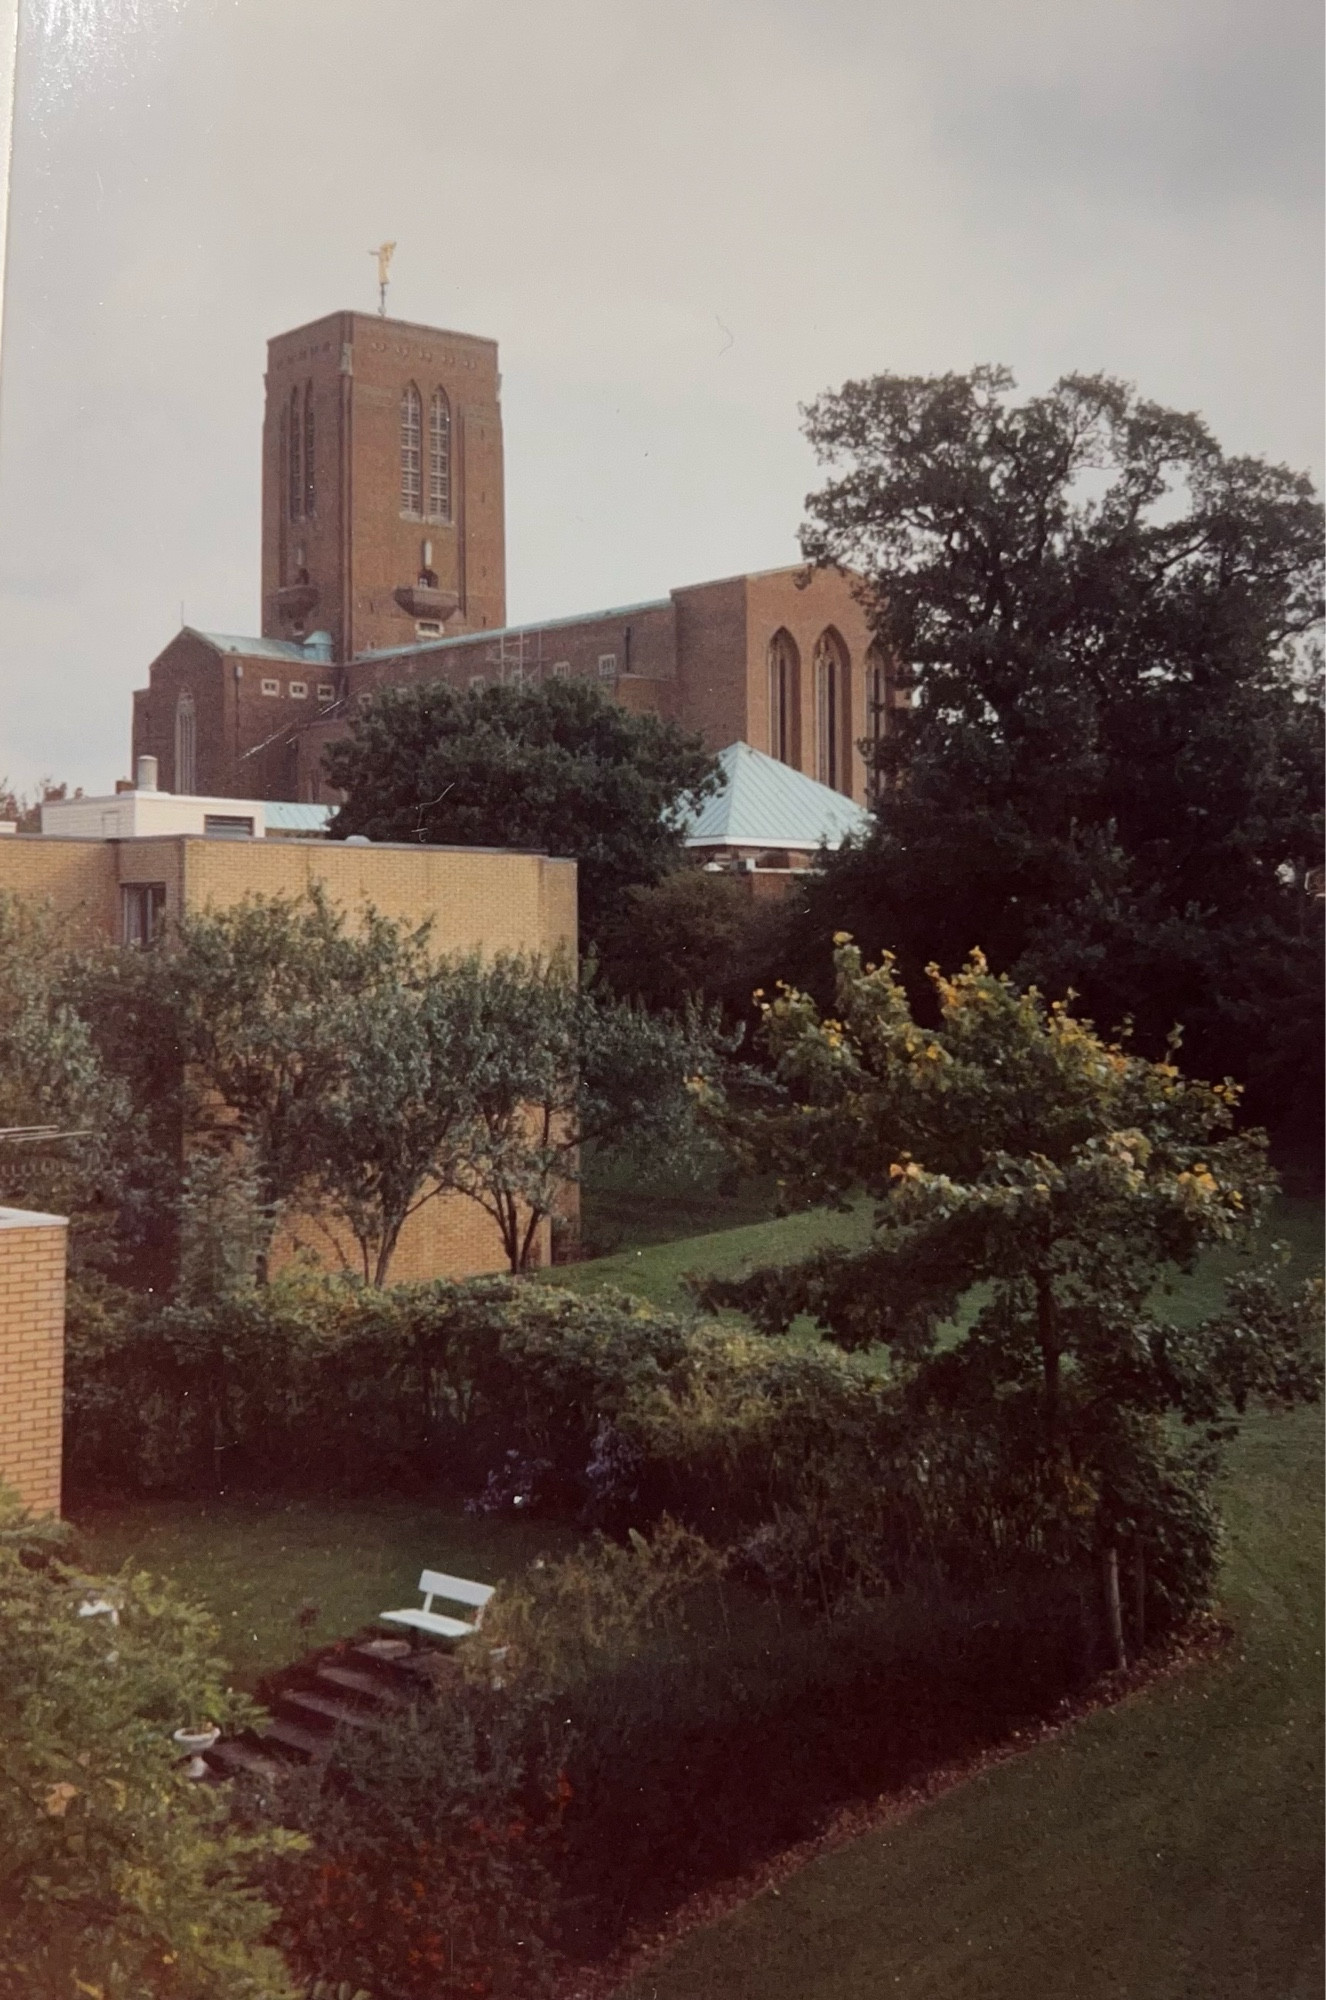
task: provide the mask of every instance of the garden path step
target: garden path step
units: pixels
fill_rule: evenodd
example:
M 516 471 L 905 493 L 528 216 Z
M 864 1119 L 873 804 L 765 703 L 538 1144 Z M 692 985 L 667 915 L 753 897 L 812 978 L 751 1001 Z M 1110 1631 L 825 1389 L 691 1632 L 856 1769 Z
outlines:
M 292 1689 L 283 1692 L 279 1698 L 281 1707 L 292 1707 L 309 1713 L 334 1725 L 344 1725 L 354 1728 L 371 1727 L 375 1719 L 371 1712 L 352 1706 L 348 1703 L 335 1701 L 315 1692 Z
M 242 1772 L 269 1779 L 280 1775 L 280 1764 L 276 1759 L 263 1755 L 258 1747 L 238 1739 L 221 1740 L 204 1755 L 213 1771 L 220 1777 L 230 1777 Z
M 408 1696 L 390 1685 L 388 1681 L 370 1672 L 324 1663 L 315 1670 L 317 1679 L 372 1700 L 395 1706 L 405 1706 L 408 1702 Z
M 307 1729 L 279 1717 L 264 1730 L 262 1740 L 264 1744 L 280 1745 L 311 1759 L 325 1757 L 330 1747 L 330 1738 L 328 1734 Z

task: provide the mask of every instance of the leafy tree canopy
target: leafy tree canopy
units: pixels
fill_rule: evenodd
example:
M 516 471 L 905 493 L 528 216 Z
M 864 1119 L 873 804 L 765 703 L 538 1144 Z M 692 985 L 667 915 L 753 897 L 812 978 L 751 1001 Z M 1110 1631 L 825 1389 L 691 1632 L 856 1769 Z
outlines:
M 374 839 L 537 849 L 578 861 L 582 938 L 593 942 L 624 889 L 656 881 L 683 858 L 678 809 L 707 795 L 718 783 L 717 765 L 696 739 L 654 716 L 630 714 L 588 682 L 566 679 L 528 687 L 493 686 L 461 692 L 443 683 L 382 691 L 354 720 L 350 737 L 327 751 L 328 778 L 347 795 L 332 823 L 333 836 L 362 834 Z
M 835 474 L 810 500 L 802 547 L 812 561 L 856 570 L 870 620 L 911 690 L 880 757 L 883 794 L 870 836 L 829 861 L 799 953 L 823 983 L 828 936 L 840 927 L 893 950 L 915 996 L 928 960 L 956 963 L 980 937 L 996 967 L 1081 993 L 1098 1019 L 1134 1018 L 1141 1043 L 1157 1054 L 1176 1020 L 1198 1069 L 1244 1076 L 1262 1113 L 1280 1118 L 1319 1062 L 1320 952 L 1311 885 L 1322 842 L 1320 669 L 1309 648 L 1321 611 L 1322 510 L 1308 478 L 1254 458 L 1226 456 L 1200 419 L 1146 401 L 1112 378 L 1067 376 L 1045 394 L 1016 402 L 1009 371 L 990 367 L 936 377 L 875 376 L 821 397 L 806 413 L 809 440 Z
M 1234 1268 L 1222 1308 L 1195 1325 L 1168 1318 L 1162 1299 L 1166 1270 L 1189 1270 L 1208 1247 L 1248 1252 L 1274 1186 L 1261 1134 L 1232 1131 L 1236 1086 L 1203 1084 L 1103 1040 L 1088 1022 L 990 972 L 979 953 L 951 980 L 931 969 L 941 1021 L 933 1032 L 918 1024 L 891 961 L 869 969 L 847 938 L 836 946 L 837 1016 L 825 1017 L 805 994 L 788 989 L 764 1009 L 774 1100 L 747 1106 L 712 1099 L 716 1116 L 748 1166 L 780 1174 L 793 1198 L 843 1201 L 862 1191 L 877 1203 L 872 1241 L 861 1252 L 833 1251 L 704 1289 L 707 1302 L 745 1307 L 771 1332 L 806 1311 L 842 1345 L 883 1347 L 905 1404 L 945 1452 L 958 1440 L 981 1471 L 986 1506 L 1001 1487 L 1019 1492 L 1028 1547 L 1114 1547 L 1126 1533 L 1165 1541 L 1165 1493 L 1184 1481 L 1204 1487 L 1213 1452 L 1251 1399 L 1278 1406 L 1318 1395 L 1314 1300 L 1286 1296 L 1270 1266 Z M 1170 1420 L 1177 1419 L 1201 1448 L 1177 1455 Z

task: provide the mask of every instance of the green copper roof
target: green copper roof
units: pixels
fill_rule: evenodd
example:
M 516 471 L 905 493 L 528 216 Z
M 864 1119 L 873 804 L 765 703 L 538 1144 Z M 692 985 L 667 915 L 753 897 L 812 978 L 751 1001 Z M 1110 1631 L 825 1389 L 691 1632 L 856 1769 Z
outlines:
M 332 805 L 282 801 L 269 801 L 264 803 L 264 818 L 267 829 L 278 828 L 287 831 L 324 833 L 335 810 Z
M 183 630 L 203 640 L 221 652 L 254 658 L 269 658 L 295 662 L 305 665 L 327 665 L 329 662 L 312 658 L 299 644 L 263 637 L 220 634 L 186 626 Z
M 740 741 L 719 752 L 718 759 L 723 775 L 722 789 L 707 801 L 686 826 L 686 846 L 693 848 L 732 846 L 814 850 L 822 844 L 836 849 L 848 834 L 862 831 L 870 820 L 866 810 L 834 790 Z

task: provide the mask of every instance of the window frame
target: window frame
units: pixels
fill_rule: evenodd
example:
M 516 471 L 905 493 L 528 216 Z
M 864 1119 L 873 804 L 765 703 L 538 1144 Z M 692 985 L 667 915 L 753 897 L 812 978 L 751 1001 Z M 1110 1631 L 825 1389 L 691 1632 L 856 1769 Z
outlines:
M 126 882 L 120 885 L 121 945 L 133 949 L 152 949 L 159 941 L 165 926 L 167 890 L 166 882 Z

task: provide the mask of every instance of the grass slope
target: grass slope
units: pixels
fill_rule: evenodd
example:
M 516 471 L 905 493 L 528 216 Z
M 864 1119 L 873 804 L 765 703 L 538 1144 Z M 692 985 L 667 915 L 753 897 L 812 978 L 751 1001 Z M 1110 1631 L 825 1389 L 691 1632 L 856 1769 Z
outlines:
M 1251 1423 L 1230 1461 L 1225 1599 L 1239 1634 L 1226 1656 L 1092 1717 L 1062 1738 L 982 1776 L 903 1823 L 822 1858 L 782 1886 L 778 1901 L 765 1895 L 690 1939 L 621 1996 L 623 2000 L 1035 2000 L 1307 2000 L 1321 1993 L 1321 1623 L 1320 1426 L 1314 1411 Z
M 1093 1716 L 1062 1738 L 994 1769 L 896 1826 L 823 1857 L 780 1887 L 694 1935 L 620 1995 L 620 2000 L 1140 2000 L 1312 2000 L 1322 1991 L 1322 1443 L 1319 1411 L 1251 1419 L 1230 1455 L 1223 1500 L 1228 1539 L 1221 1594 L 1237 1635 L 1225 1656 Z M 1320 1263 L 1322 1207 L 1313 1200 L 1281 1201 L 1273 1225 L 1300 1273 Z M 1209 1258 L 1165 1303 L 1177 1319 L 1217 1308 L 1223 1259 Z
M 863 1245 L 869 1235 L 872 1205 L 861 1203 L 845 1213 L 819 1209 L 674 1240 L 639 1243 L 608 1256 L 539 1273 L 539 1278 L 586 1294 L 607 1285 L 623 1288 L 664 1309 L 684 1308 L 690 1303 L 682 1280 L 689 1274 L 734 1276 L 767 1263 L 789 1262 L 824 1244 Z
M 561 1552 L 577 1540 L 573 1531 L 545 1522 L 467 1516 L 460 1505 L 407 1501 L 299 1501 L 223 1498 L 109 1505 L 77 1516 L 80 1560 L 93 1573 L 111 1574 L 127 1560 L 175 1583 L 195 1601 L 210 1608 L 221 1626 L 221 1649 L 239 1685 L 252 1689 L 258 1678 L 318 1645 L 354 1632 L 386 1609 L 416 1604 L 418 1575 L 424 1566 L 492 1583 L 521 1570 L 539 1554 Z M 302 1628 L 296 1616 L 303 1605 L 317 1606 L 317 1620 Z

